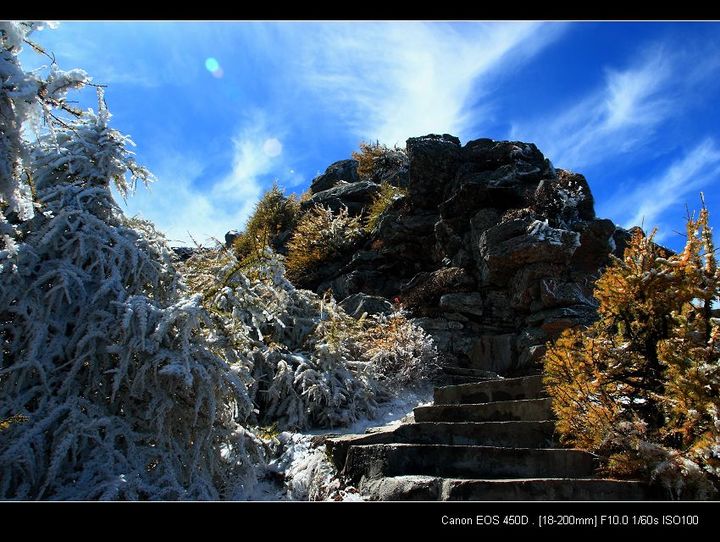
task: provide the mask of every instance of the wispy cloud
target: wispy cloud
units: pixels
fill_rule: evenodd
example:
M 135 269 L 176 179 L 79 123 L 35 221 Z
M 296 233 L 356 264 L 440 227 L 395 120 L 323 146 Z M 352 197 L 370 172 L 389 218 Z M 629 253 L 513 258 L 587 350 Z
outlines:
M 671 51 L 670 45 L 647 47 L 626 69 L 606 68 L 603 85 L 562 112 L 529 121 L 518 121 L 513 124 L 511 137 L 536 142 L 557 166 L 573 169 L 579 169 L 643 147 L 651 147 L 657 130 L 663 123 L 681 114 L 692 105 L 693 86 L 702 81 L 715 77 L 720 64 L 712 51 Z
M 541 25 L 536 23 L 480 24 L 452 25 L 420 23 L 387 23 L 380 25 L 367 23 L 350 25 L 331 25 L 320 27 L 310 39 L 304 39 L 299 51 L 304 73 L 303 84 L 317 96 L 322 96 L 323 107 L 330 108 L 346 127 L 364 140 L 378 139 L 388 144 L 403 144 L 407 137 L 429 133 L 447 132 L 467 137 L 471 122 L 477 124 L 482 111 L 471 109 L 470 98 L 476 100 L 483 95 L 483 79 L 502 69 L 510 69 L 527 60 L 562 33 L 563 25 Z
M 305 180 L 287 166 L 282 151 L 281 133 L 270 131 L 270 126 L 263 114 L 255 112 L 246 121 L 231 142 L 233 147 L 232 167 L 229 173 L 217 179 L 207 179 L 205 159 L 183 155 L 166 147 L 155 152 L 163 157 L 157 161 L 154 172 L 158 181 L 152 184 L 149 191 L 140 189 L 127 203 L 127 213 L 151 219 L 174 245 L 189 245 L 193 239 L 200 243 L 206 243 L 213 238 L 223 240 L 226 231 L 242 227 L 262 192 L 273 178 L 276 171 L 286 171 L 292 182 L 296 183 Z
M 643 224 L 648 230 L 661 225 L 658 221 L 666 210 L 686 203 L 688 198 L 697 199 L 702 188 L 712 186 L 720 174 L 720 149 L 714 140 L 706 139 L 699 143 L 683 157 L 670 165 L 662 174 L 639 183 L 633 191 L 628 194 L 622 194 L 614 199 L 613 212 L 623 226 L 627 227 Z M 660 240 L 670 234 L 669 228 L 661 227 L 658 235 Z
M 610 153 L 630 150 L 640 141 L 647 137 L 669 112 L 669 103 L 662 93 L 672 73 L 668 60 L 661 55 L 659 51 L 655 51 L 624 71 L 607 70 L 603 87 L 593 92 L 565 111 L 551 119 L 543 118 L 529 124 L 523 121 L 514 123 L 511 137 L 536 142 L 557 166 L 573 169 L 601 161 Z

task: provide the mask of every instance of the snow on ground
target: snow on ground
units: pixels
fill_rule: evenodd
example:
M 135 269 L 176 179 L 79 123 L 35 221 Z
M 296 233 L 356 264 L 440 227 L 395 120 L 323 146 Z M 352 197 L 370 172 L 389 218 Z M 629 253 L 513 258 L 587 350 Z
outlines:
M 314 445 L 322 436 L 348 434 L 361 434 L 372 428 L 387 427 L 412 420 L 412 412 L 415 407 L 432 403 L 432 386 L 421 390 L 406 391 L 399 394 L 393 401 L 380 405 L 374 418 L 359 420 L 350 426 L 341 428 L 309 431 L 304 433 L 282 432 L 269 443 L 275 454 L 265 473 L 247 500 L 269 501 L 326 500 L 359 501 L 363 500 L 355 488 L 343 486 L 332 463 L 327 458 L 324 444 Z

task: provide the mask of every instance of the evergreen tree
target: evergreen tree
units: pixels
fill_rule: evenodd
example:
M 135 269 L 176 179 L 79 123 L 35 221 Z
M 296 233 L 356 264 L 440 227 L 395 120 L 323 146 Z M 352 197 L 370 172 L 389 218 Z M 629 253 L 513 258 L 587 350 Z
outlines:
M 149 173 L 135 163 L 127 147 L 130 140 L 109 126 L 110 114 L 99 91 L 99 110 L 62 115 L 66 90 L 86 84 L 89 78 L 81 71 L 61 72 L 54 64 L 46 78 L 23 71 L 17 58 L 37 24 L 1 23 L 0 92 L 2 135 L 0 144 L 3 242 L 0 261 L 0 419 L 21 419 L 5 428 L 0 439 L 0 499 L 213 499 L 237 496 L 254 477 L 251 455 L 255 442 L 238 423 L 252 407 L 242 382 L 212 347 L 202 330 L 208 320 L 198 297 L 183 297 L 164 239 L 147 223 L 126 219 L 112 198 L 110 184 L 126 194 L 136 180 L 149 180 Z M 44 119 L 46 127 L 32 142 L 22 129 L 36 118 Z
M 720 296 L 720 285 L 708 213 L 704 206 L 698 218 L 688 217 L 686 246 L 680 254 L 672 255 L 653 242 L 653 235 L 646 237 L 636 231 L 622 259 L 615 259 L 597 282 L 595 296 L 599 302 L 599 320 L 589 328 L 567 330 L 549 349 L 545 359 L 545 379 L 558 420 L 557 428 L 564 442 L 598 452 L 605 460 L 605 469 L 619 475 L 645 475 L 662 483 L 677 496 L 708 496 L 718 487 L 718 461 L 720 457 L 720 379 L 718 323 L 712 316 L 712 305 Z

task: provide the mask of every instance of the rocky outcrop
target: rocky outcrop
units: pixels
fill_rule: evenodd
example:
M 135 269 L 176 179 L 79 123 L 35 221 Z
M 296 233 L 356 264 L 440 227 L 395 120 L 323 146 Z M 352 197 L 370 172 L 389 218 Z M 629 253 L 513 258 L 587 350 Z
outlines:
M 339 302 L 350 297 L 346 304 L 357 313 L 355 294 L 380 297 L 406 306 L 432 336 L 452 366 L 470 374 L 488 372 L 503 374 L 527 374 L 536 370 L 546 342 L 571 326 L 590 323 L 595 317 L 596 303 L 592 296 L 594 283 L 612 252 L 622 255 L 630 234 L 616 227 L 610 220 L 596 218 L 590 185 L 582 175 L 555 168 L 535 145 L 516 141 L 473 140 L 462 145 L 459 139 L 446 133 L 408 139 L 404 159 L 397 161 L 397 173 L 383 170 L 383 178 L 401 178 L 407 193 L 393 201 L 352 255 L 340 261 L 328 262 L 321 279 L 302 285 L 320 292 L 331 290 Z M 306 209 L 318 203 L 336 210 L 346 206 L 352 214 L 363 214 L 380 190 L 375 178 L 359 179 L 355 160 L 335 162 L 311 184 L 312 197 L 302 205 Z
M 341 181 L 348 183 L 353 183 L 360 180 L 357 172 L 358 162 L 353 159 L 336 161 L 329 166 L 324 173 L 316 177 L 311 183 L 310 190 L 312 195 L 332 188 Z
M 320 205 L 332 209 L 335 213 L 343 207 L 347 207 L 350 215 L 358 215 L 371 204 L 374 198 L 380 190 L 380 185 L 369 181 L 361 181 L 350 183 L 344 181 L 340 181 L 329 189 L 317 192 L 308 200 L 302 203 L 302 208 L 306 210 L 316 205 Z

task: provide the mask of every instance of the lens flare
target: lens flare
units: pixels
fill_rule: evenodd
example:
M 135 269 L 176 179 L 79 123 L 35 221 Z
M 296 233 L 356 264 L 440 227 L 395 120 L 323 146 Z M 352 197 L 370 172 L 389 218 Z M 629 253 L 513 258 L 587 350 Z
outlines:
M 221 78 L 224 73 L 222 69 L 218 60 L 213 57 L 210 57 L 205 60 L 205 67 L 213 76 L 217 78 Z
M 275 157 L 281 154 L 283 149 L 282 143 L 276 138 L 270 138 L 264 141 L 263 148 L 263 152 L 269 157 Z

